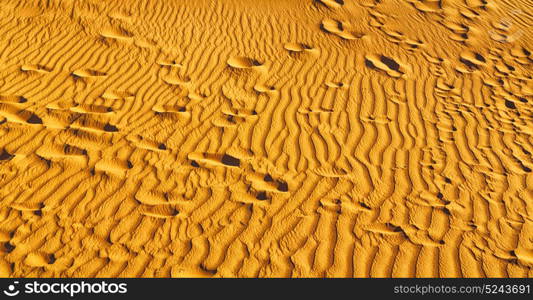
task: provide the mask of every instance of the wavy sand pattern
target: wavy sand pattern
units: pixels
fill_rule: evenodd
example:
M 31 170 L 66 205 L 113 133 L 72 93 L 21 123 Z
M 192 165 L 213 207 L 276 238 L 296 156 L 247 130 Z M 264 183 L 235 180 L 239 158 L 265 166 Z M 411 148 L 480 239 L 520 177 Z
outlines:
M 0 276 L 137 277 L 533 277 L 533 95 L 532 2 L 528 0 L 163 0 L 115 1 L 85 0 L 6 0 L 0 2 Z

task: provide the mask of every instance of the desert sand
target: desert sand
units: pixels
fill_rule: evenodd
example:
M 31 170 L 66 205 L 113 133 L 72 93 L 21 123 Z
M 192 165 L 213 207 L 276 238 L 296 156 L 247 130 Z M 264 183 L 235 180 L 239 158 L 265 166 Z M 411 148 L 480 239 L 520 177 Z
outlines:
M 527 0 L 37 0 L 1 0 L 0 5 L 0 277 L 533 277 L 533 63 L 532 48 L 533 1 Z

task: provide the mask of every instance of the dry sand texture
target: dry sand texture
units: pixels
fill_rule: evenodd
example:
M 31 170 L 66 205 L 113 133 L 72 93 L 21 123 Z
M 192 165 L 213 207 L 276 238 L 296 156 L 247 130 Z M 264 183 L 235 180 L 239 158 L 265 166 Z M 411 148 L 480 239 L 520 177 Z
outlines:
M 532 0 L 125 0 L 1 0 L 0 5 L 0 276 L 257 277 L 492 277 L 531 277 L 533 273 L 533 153 Z

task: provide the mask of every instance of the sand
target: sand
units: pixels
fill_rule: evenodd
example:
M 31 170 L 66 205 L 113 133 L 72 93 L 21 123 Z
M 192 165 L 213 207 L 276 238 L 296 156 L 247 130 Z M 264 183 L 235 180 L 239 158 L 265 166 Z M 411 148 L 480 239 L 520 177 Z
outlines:
M 533 68 L 532 43 L 533 3 L 529 0 L 170 0 L 4 0 L 0 2 L 0 276 L 9 277 L 533 277 Z

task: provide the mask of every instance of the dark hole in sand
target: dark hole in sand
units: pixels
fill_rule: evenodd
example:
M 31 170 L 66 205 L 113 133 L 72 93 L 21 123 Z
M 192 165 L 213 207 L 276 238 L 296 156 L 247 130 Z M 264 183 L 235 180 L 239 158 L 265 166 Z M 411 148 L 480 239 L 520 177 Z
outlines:
M 5 245 L 4 246 L 7 253 L 8 253 L 12 252 L 15 248 L 15 246 L 8 242 L 7 242 L 3 244 Z
M 0 160 L 11 160 L 14 156 L 9 153 L 4 149 L 0 154 Z
M 370 209 L 372 208 L 365 203 L 364 202 L 360 202 L 360 204 L 363 208 Z
M 372 69 L 376 69 L 375 65 L 369 60 L 367 59 L 365 59 L 365 65 L 370 68 Z
M 32 114 L 28 120 L 27 119 L 27 123 L 32 124 L 43 124 L 43 123 L 42 119 L 37 116 L 38 115 Z
M 385 64 L 389 68 L 395 71 L 399 71 L 400 67 L 400 65 L 394 60 L 393 59 L 382 55 L 380 58 L 381 62 Z
M 261 200 L 266 200 L 268 199 L 267 196 L 266 192 L 262 191 L 263 192 L 259 192 L 256 196 L 256 199 Z
M 240 161 L 239 159 L 229 155 L 225 154 L 224 154 L 221 160 L 221 162 L 225 165 L 237 167 L 241 166 L 240 165 Z
M 282 192 L 287 192 L 288 190 L 288 184 L 285 182 L 279 182 L 278 185 L 278 190 Z
M 470 61 L 466 59 L 462 58 L 460 58 L 460 62 L 461 62 L 466 65 L 470 68 L 474 69 L 478 69 L 479 67 L 477 65 Z
M 108 124 L 105 125 L 103 129 L 105 130 L 103 131 L 110 132 L 118 132 L 118 128 L 115 126 L 108 123 Z
M 514 102 L 507 100 L 505 102 L 505 106 L 508 108 L 512 109 L 516 109 L 516 106 Z

